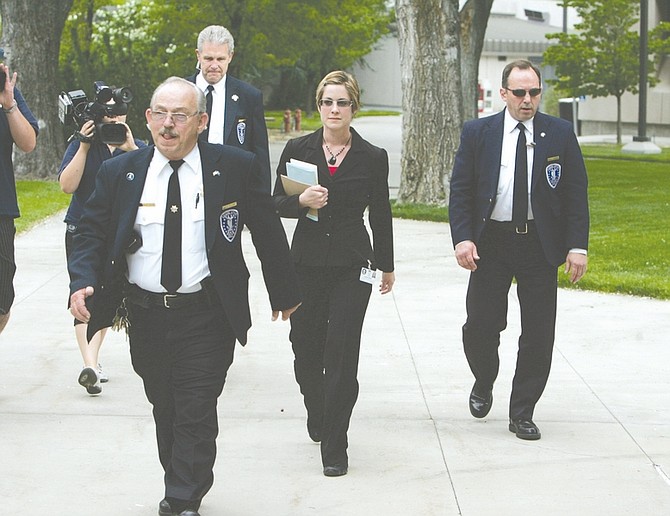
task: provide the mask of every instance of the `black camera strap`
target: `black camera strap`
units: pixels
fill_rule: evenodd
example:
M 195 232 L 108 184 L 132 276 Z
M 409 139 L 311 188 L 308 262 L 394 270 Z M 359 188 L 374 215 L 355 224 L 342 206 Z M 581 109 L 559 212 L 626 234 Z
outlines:
M 94 138 L 85 136 L 84 134 L 77 130 L 72 134 L 68 140 L 68 143 L 73 142 L 71 141 L 77 140 L 84 143 L 92 143 Z

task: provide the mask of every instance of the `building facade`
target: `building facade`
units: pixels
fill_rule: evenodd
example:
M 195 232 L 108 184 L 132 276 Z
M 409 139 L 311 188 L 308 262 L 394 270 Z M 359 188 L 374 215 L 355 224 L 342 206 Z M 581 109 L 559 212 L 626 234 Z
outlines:
M 542 55 L 551 43 L 546 34 L 560 32 L 566 27 L 569 31 L 577 20 L 576 14 L 570 10 L 564 11 L 557 0 L 495 0 L 490 16 L 479 66 L 479 114 L 485 116 L 499 111 L 505 107 L 499 93 L 501 73 L 506 63 L 519 58 L 528 59 L 540 66 L 545 80 L 552 77 L 553 71 L 542 64 Z M 356 66 L 353 70 L 362 88 L 362 100 L 365 107 L 402 110 L 402 99 L 398 39 L 392 34 L 381 40 L 375 50 L 366 56 L 364 63 Z M 647 135 L 653 140 L 654 136 L 670 137 L 670 58 L 665 57 L 660 63 L 656 74 L 659 81 L 655 88 L 648 88 L 647 115 Z M 594 98 L 587 96 L 577 103 L 577 115 L 579 122 L 580 134 L 616 134 L 616 97 Z M 636 135 L 638 131 L 638 96 L 627 93 L 622 97 L 622 130 L 624 135 Z M 670 21 L 670 0 L 649 0 L 649 26 L 654 28 L 661 20 Z M 560 109 L 561 117 L 565 113 L 572 118 L 572 109 Z

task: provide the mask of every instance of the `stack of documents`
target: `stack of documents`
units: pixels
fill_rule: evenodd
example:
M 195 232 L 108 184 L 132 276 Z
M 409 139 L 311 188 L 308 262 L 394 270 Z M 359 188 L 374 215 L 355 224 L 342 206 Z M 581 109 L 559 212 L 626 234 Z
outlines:
M 287 195 L 294 195 L 302 193 L 306 189 L 311 186 L 318 184 L 318 170 L 316 165 L 298 160 L 292 158 L 286 165 L 286 169 L 287 175 L 280 175 L 284 190 Z M 306 216 L 313 221 L 318 221 L 318 210 L 314 209 L 310 209 Z

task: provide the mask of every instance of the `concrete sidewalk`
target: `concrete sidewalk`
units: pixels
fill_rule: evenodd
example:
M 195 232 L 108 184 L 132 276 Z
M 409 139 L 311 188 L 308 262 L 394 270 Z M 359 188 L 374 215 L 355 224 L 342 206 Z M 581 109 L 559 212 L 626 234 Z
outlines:
M 521 441 L 507 430 L 507 405 L 516 352 L 518 307 L 511 299 L 509 325 L 501 345 L 501 368 L 492 411 L 484 421 L 471 418 L 466 402 L 473 381 L 460 344 L 467 273 L 455 265 L 447 224 L 396 220 L 397 283 L 391 296 L 373 295 L 366 319 L 359 376 L 361 390 L 350 428 L 350 474 L 339 478 L 325 478 L 321 472 L 319 449 L 307 436 L 301 397 L 293 378 L 288 323 L 270 322 L 270 308 L 247 231 L 245 249 L 252 274 L 253 327 L 247 348 L 239 347 L 219 406 L 220 431 L 215 485 L 200 508 L 203 516 L 386 515 L 391 516 L 586 515 L 670 515 L 670 388 L 669 361 L 670 302 L 576 291 L 560 291 L 557 339 L 552 376 L 534 417 L 544 436 L 537 442 Z M 155 515 L 163 494 L 162 473 L 157 456 L 151 412 L 140 381 L 131 369 L 125 337 L 111 332 L 102 350 L 102 362 L 111 379 L 99 397 L 91 397 L 76 383 L 81 363 L 66 305 L 68 280 L 64 261 L 62 216 L 56 216 L 17 239 L 17 297 L 11 321 L 0 339 L 0 494 L 3 514 L 100 516 Z

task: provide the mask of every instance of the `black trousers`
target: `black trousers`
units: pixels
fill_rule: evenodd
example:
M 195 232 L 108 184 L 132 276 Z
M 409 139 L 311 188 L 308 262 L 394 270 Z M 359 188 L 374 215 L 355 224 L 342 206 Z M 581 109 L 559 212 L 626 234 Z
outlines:
M 217 399 L 222 392 L 227 372 L 233 360 L 235 343 L 233 331 L 219 306 L 196 305 L 177 309 L 145 308 L 129 303 L 129 332 L 130 350 L 133 368 L 143 381 L 146 395 L 153 408 L 160 462 L 165 470 L 165 497 L 171 502 L 173 510 L 189 507 L 197 508 L 201 500 L 213 484 L 213 467 L 216 455 L 216 438 L 218 434 Z
M 0 316 L 9 313 L 15 298 L 15 292 L 13 282 L 16 271 L 15 252 L 15 246 L 14 241 L 16 232 L 14 218 L 7 216 L 0 216 Z
M 532 419 L 535 407 L 546 385 L 550 371 L 555 333 L 557 286 L 557 269 L 546 261 L 536 230 L 532 229 L 528 234 L 522 235 L 500 229 L 493 225 L 487 225 L 478 246 L 479 259 L 476 272 L 471 273 L 466 300 L 467 319 L 463 329 L 463 343 L 466 356 L 478 386 L 491 389 L 498 374 L 500 334 L 507 326 L 508 295 L 512 279 L 516 278 L 521 314 L 521 333 L 518 343 L 519 348 L 509 407 L 509 417 L 515 419 Z
M 303 303 L 291 317 L 290 338 L 295 356 L 294 367 L 296 380 L 303 395 L 309 418 L 323 418 L 321 452 L 323 465 L 348 464 L 347 448 L 348 444 L 347 436 L 350 420 L 359 390 L 357 377 L 362 327 L 371 292 L 371 285 L 360 281 L 360 267 L 311 267 L 299 266 L 297 270 L 303 295 Z

